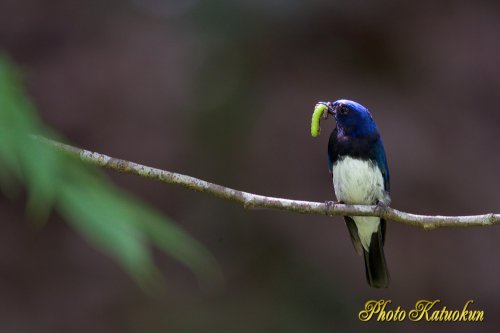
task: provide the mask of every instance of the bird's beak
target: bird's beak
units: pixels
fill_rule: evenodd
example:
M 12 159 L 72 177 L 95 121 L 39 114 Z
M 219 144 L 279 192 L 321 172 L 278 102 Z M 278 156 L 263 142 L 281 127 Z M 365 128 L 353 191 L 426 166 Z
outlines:
M 327 107 L 328 113 L 329 114 L 333 115 L 334 116 L 336 115 L 336 111 L 331 102 L 318 102 L 318 104 L 321 104 Z

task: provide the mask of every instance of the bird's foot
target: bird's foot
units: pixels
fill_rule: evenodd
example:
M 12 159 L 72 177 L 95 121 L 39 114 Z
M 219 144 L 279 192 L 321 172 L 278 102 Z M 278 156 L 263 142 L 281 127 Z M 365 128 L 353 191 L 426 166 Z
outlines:
M 325 201 L 325 206 L 328 208 L 326 209 L 331 209 L 336 203 L 333 201 Z
M 389 203 L 381 200 L 378 200 L 376 204 L 375 212 L 380 213 L 385 212 L 389 206 Z
M 328 211 L 332 209 L 336 203 L 337 202 L 331 201 L 325 201 L 326 211 L 327 209 L 327 213 L 328 215 Z

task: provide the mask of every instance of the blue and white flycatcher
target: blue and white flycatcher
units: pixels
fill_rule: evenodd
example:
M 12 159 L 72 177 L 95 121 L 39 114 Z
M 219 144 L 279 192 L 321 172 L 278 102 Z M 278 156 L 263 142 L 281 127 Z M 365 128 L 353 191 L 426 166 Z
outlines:
M 327 112 L 335 117 L 336 125 L 330 136 L 328 146 L 328 153 L 329 169 L 333 177 L 334 190 L 338 201 L 347 204 L 374 205 L 386 206 L 390 204 L 389 189 L 390 191 L 389 172 L 386 156 L 379 131 L 369 111 L 363 106 L 353 101 L 342 99 L 334 102 L 322 102 L 327 108 Z M 383 249 L 386 229 L 386 221 L 378 217 L 358 216 L 346 216 L 345 221 L 356 252 L 364 255 L 367 282 L 370 286 L 376 288 L 386 288 L 390 280 Z

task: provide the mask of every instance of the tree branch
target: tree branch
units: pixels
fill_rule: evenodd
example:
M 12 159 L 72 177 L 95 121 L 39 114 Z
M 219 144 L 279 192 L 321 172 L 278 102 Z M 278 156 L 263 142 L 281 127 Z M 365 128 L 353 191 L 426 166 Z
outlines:
M 333 204 L 288 199 L 264 196 L 233 189 L 185 175 L 146 166 L 136 163 L 112 157 L 99 153 L 86 150 L 58 142 L 39 136 L 35 136 L 36 139 L 70 155 L 76 156 L 84 162 L 120 172 L 133 174 L 170 184 L 180 185 L 189 189 L 210 194 L 220 198 L 237 202 L 241 204 L 246 208 L 267 208 L 295 212 L 305 214 L 334 215 L 375 216 L 384 218 L 399 223 L 419 227 L 428 231 L 439 227 L 464 227 L 496 225 L 500 223 L 500 214 L 491 214 L 464 216 L 438 216 L 420 215 L 403 212 L 389 207 L 383 208 L 376 206 Z

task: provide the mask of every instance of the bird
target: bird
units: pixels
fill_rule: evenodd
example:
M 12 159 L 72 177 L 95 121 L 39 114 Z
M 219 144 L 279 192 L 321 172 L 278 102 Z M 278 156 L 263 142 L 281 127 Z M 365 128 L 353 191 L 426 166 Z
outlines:
M 327 112 L 334 116 L 336 124 L 330 135 L 328 145 L 328 166 L 332 177 L 335 195 L 339 203 L 362 205 L 376 205 L 381 208 L 387 207 L 390 203 L 390 182 L 388 165 L 386 155 L 380 134 L 376 124 L 369 110 L 362 105 L 352 100 L 341 99 L 334 102 L 319 102 L 327 107 Z M 383 218 L 364 216 L 344 216 L 345 221 L 354 247 L 359 255 L 363 254 L 367 281 L 372 288 L 388 288 L 390 277 L 384 253 L 386 222 Z

